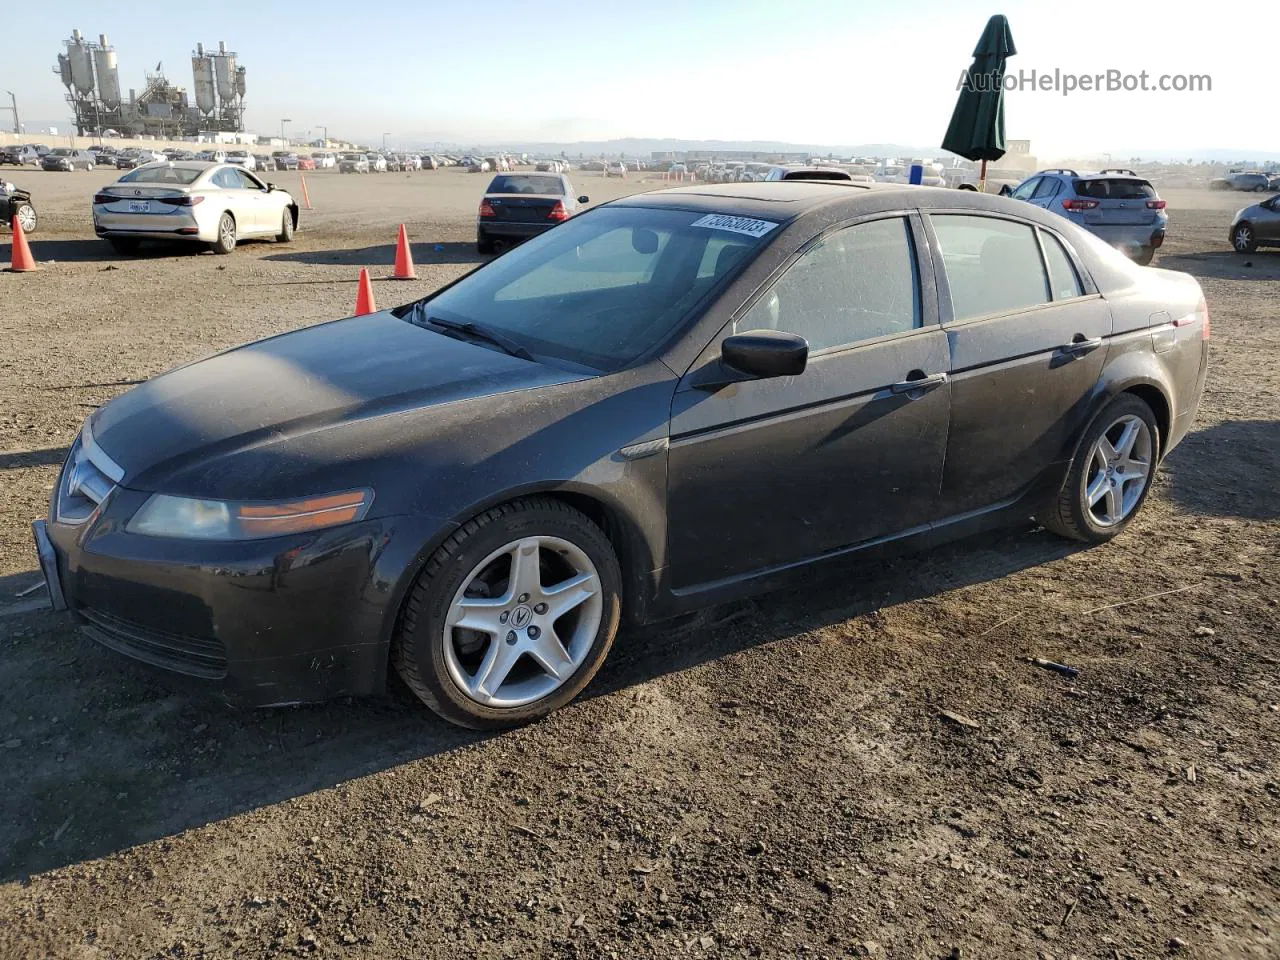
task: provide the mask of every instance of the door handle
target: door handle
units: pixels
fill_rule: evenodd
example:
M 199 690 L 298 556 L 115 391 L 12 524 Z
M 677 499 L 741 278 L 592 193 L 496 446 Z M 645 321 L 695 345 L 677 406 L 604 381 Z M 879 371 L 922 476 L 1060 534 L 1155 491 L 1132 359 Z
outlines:
M 945 384 L 948 379 L 948 373 L 942 372 L 926 375 L 919 371 L 913 371 L 906 380 L 891 384 L 890 389 L 895 394 L 912 393 L 918 391 L 922 392 Z
M 1066 354 L 1073 355 L 1077 355 L 1087 353 L 1101 346 L 1103 341 L 1101 337 L 1087 338 L 1082 334 L 1076 334 L 1071 342 L 1060 347 L 1060 351 Z

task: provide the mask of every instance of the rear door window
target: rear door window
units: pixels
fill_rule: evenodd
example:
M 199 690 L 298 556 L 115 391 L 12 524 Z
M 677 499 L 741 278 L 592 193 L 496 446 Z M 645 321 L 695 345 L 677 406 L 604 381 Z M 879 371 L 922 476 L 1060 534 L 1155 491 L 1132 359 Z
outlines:
M 1041 229 L 1040 234 L 1044 250 L 1053 300 L 1057 301 L 1083 296 L 1084 290 L 1071 260 L 1062 244 L 1055 235 Z
M 1016 312 L 1050 302 L 1048 281 L 1034 230 L 1030 225 L 986 216 L 945 214 L 930 216 L 938 240 L 950 294 L 954 322 Z

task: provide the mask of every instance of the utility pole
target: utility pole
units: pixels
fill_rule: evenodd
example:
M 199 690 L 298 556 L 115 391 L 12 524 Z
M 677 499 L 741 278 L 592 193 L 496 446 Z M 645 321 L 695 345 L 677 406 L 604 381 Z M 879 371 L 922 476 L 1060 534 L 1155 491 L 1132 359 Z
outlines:
M 382 135 L 382 149 L 384 153 L 386 150 L 386 139 L 389 135 L 389 133 L 385 132 Z
M 285 125 L 290 122 L 292 122 L 291 118 L 281 118 L 281 134 L 282 146 L 287 147 L 288 143 L 285 132 Z
M 22 132 L 16 100 L 15 94 L 11 91 L 6 91 L 10 97 L 12 106 L 10 107 L 13 117 L 13 132 L 20 135 Z
M 316 126 L 318 126 L 322 129 L 324 137 L 325 143 L 325 147 L 328 148 L 328 138 L 327 125 L 320 124 Z

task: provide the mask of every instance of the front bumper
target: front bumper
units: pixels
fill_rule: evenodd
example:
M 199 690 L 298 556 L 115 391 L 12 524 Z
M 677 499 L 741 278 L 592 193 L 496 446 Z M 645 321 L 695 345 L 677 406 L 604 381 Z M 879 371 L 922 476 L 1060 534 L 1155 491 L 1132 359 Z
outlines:
M 88 636 L 108 648 L 162 670 L 201 680 L 234 702 L 249 706 L 269 706 L 375 693 L 385 688 L 388 652 L 399 606 L 414 574 L 421 547 L 447 536 L 446 525 L 420 518 L 381 518 L 310 534 L 245 542 L 200 542 L 125 534 L 124 525 L 148 495 L 118 487 L 109 497 L 100 516 L 79 526 L 39 521 L 34 532 L 55 607 L 60 596 Z

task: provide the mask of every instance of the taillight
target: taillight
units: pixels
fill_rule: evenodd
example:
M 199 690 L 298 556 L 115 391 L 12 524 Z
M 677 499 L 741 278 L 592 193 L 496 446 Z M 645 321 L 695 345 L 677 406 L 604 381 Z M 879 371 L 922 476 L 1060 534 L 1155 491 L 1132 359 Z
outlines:
M 1146 207 L 1149 209 L 1158 210 L 1162 210 L 1166 208 L 1167 202 L 1162 199 L 1157 200 L 1150 200 L 1146 201 Z
M 479 217 L 484 218 L 491 218 L 496 217 L 496 212 L 489 202 L 486 200 L 482 200 L 479 209 Z
M 117 199 L 113 196 L 105 193 L 96 193 L 93 198 L 93 204 L 97 205 L 110 203 Z
M 159 202 L 165 203 L 176 206 L 192 207 L 202 202 L 205 198 L 201 195 L 190 196 L 168 197 L 155 198 Z
M 569 219 L 569 214 L 565 208 L 562 201 L 557 201 L 547 215 L 547 219 L 559 222 Z
M 1203 318 L 1202 333 L 1202 340 L 1210 340 L 1211 332 L 1210 315 L 1207 303 L 1203 297 L 1199 303 L 1197 312 L 1201 314 Z
M 1093 209 L 1099 206 L 1099 201 L 1091 199 L 1083 199 L 1069 198 L 1062 201 L 1063 208 L 1070 211 L 1080 211 Z

